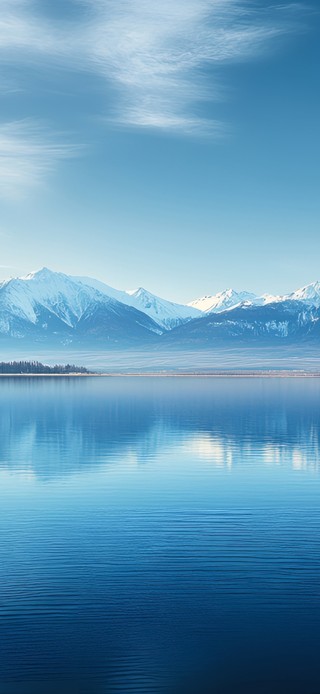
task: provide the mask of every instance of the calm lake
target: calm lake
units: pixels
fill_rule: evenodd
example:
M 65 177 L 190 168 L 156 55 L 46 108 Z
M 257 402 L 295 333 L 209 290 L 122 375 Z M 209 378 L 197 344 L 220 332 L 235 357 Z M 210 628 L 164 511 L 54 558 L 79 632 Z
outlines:
M 320 694 L 320 583 L 320 379 L 242 378 L 116 378 L 0 379 L 0 694 L 91 694 L 164 692 L 170 694 Z

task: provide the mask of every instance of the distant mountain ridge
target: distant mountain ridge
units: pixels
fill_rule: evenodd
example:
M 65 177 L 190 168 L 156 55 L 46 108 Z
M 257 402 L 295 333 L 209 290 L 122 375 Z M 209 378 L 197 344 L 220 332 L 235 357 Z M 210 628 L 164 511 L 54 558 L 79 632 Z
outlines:
M 228 289 L 211 296 L 207 295 L 191 302 L 188 305 L 197 309 L 205 313 L 219 313 L 228 309 L 232 309 L 242 305 L 250 306 L 263 306 L 272 303 L 277 303 L 287 301 L 302 301 L 317 308 L 320 306 L 320 282 L 315 282 L 286 295 L 280 295 L 264 294 L 260 296 L 253 293 L 244 291 L 238 292 L 233 289 Z
M 287 299 L 263 305 L 245 304 L 217 313 L 207 313 L 201 318 L 179 327 L 172 333 L 166 336 L 166 342 L 174 342 L 175 346 L 187 344 L 194 347 L 210 346 L 216 343 L 231 344 L 231 343 L 254 344 L 278 343 L 284 341 L 296 342 L 318 340 L 320 335 L 320 309 L 301 301 Z
M 227 309 L 247 302 L 254 303 L 257 299 L 255 294 L 248 292 L 238 292 L 231 288 L 215 294 L 214 296 L 207 295 L 191 302 L 188 305 L 205 313 L 214 312 L 219 313 Z
M 260 297 L 250 292 L 229 289 L 214 295 L 202 297 L 185 305 L 163 299 L 142 288 L 132 291 L 117 290 L 98 280 L 88 277 L 75 277 L 43 268 L 24 277 L 13 278 L 0 282 L 0 340 L 50 344 L 96 347 L 136 345 L 196 345 L 200 347 L 218 341 L 223 343 L 252 341 L 315 340 L 319 339 L 320 319 L 320 282 L 315 282 L 284 296 L 277 296 L 265 294 Z
M 199 310 L 191 306 L 179 304 L 158 297 L 141 287 L 136 290 L 132 290 L 126 291 L 116 290 L 101 282 L 87 277 L 76 277 L 75 279 L 87 286 L 95 288 L 101 292 L 137 309 L 144 312 L 162 328 L 166 330 L 171 329 L 184 322 L 188 321 L 193 318 L 201 316 Z

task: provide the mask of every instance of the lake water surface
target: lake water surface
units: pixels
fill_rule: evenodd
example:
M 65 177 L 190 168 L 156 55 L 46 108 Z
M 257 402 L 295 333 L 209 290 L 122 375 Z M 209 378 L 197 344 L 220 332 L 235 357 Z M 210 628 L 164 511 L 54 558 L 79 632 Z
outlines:
M 243 378 L 136 378 L 0 379 L 0 694 L 91 694 L 164 692 L 170 694 L 320 694 L 320 485 L 319 462 L 320 426 L 320 379 Z

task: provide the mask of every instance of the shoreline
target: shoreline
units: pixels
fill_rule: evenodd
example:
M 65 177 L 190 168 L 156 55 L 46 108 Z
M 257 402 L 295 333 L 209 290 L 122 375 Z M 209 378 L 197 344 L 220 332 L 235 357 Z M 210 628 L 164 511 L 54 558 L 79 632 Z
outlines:
M 246 372 L 245 370 L 231 370 L 229 371 L 219 370 L 215 372 L 202 372 L 198 371 L 194 372 L 179 372 L 175 371 L 169 372 L 112 372 L 90 373 L 71 373 L 67 374 L 51 373 L 4 373 L 0 374 L 0 378 L 68 378 L 158 378 L 320 378 L 320 372 L 307 371 L 273 370 L 255 370 Z

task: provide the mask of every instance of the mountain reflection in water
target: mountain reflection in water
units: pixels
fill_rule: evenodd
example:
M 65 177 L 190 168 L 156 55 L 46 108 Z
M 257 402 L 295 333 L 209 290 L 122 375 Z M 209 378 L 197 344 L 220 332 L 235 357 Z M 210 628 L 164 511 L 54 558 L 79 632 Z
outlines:
M 320 623 L 320 488 L 319 467 L 320 379 L 138 378 L 100 379 L 2 379 L 0 385 L 0 617 L 0 694 L 143 692 L 249 694 L 290 692 L 316 694 L 320 689 L 318 646 Z

